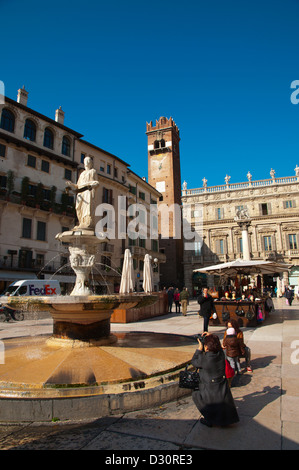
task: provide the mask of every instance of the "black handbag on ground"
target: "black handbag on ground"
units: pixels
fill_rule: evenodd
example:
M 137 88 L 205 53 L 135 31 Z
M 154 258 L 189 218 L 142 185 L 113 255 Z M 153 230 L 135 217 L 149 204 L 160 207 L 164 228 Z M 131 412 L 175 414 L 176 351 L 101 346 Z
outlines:
M 198 369 L 192 371 L 188 370 L 188 366 L 187 364 L 184 371 L 180 371 L 179 378 L 179 387 L 194 390 L 198 390 L 199 386 L 199 374 Z

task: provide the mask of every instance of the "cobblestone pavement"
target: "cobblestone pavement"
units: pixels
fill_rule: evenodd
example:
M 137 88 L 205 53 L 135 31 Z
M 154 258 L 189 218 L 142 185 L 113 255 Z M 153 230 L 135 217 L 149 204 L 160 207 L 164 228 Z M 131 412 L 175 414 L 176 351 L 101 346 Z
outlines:
M 232 391 L 240 419 L 239 424 L 226 428 L 207 428 L 199 422 L 200 415 L 189 396 L 172 403 L 168 403 L 152 409 L 142 410 L 114 416 L 109 416 L 94 420 L 39 423 L 0 423 L 0 449 L 64 450 L 151 451 L 176 451 L 185 452 L 202 449 L 250 450 L 254 449 L 271 450 L 299 449 L 299 304 L 296 300 L 291 307 L 286 307 L 284 299 L 275 299 L 276 309 L 264 323 L 256 328 L 244 328 L 245 343 L 251 348 L 253 373 L 244 372 L 234 378 Z M 190 301 L 187 318 L 175 313 L 154 319 L 131 324 L 112 324 L 112 331 L 154 331 L 192 335 L 202 331 L 202 321 L 196 313 L 196 302 Z M 0 339 L 22 336 L 45 334 L 52 334 L 52 318 L 30 319 L 19 323 L 13 322 L 0 324 Z M 211 327 L 210 331 L 216 332 L 221 337 L 224 331 L 224 327 Z

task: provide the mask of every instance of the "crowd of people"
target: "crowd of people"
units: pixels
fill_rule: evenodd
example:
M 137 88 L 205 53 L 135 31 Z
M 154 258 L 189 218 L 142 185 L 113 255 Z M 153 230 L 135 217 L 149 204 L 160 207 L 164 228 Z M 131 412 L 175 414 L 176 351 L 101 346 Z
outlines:
M 173 304 L 175 304 L 176 313 L 180 313 L 180 309 L 182 306 L 182 312 L 183 316 L 187 316 L 187 308 L 189 301 L 189 293 L 187 288 L 185 287 L 184 286 L 181 292 L 177 287 L 175 290 L 175 288 L 171 286 L 166 290 L 167 289 L 163 289 L 167 292 L 168 304 L 168 312 L 170 313 L 172 312 Z

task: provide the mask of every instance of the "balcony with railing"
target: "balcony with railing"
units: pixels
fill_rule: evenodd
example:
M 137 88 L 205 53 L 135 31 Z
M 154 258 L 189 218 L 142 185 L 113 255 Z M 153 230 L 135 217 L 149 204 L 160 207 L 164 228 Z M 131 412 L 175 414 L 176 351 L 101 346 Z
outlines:
M 23 270 L 30 271 L 36 273 L 52 273 L 59 272 L 59 274 L 74 274 L 72 269 L 69 263 L 64 263 L 60 261 L 56 261 L 54 260 L 41 262 L 37 259 L 33 259 L 29 257 L 24 259 L 16 255 L 15 256 L 7 255 L 2 255 L 0 258 L 0 270 L 15 271 L 19 271 Z
M 214 186 L 207 186 L 206 183 L 203 187 L 191 189 L 187 189 L 186 186 L 182 191 L 182 197 L 190 196 L 194 196 L 202 194 L 213 193 L 235 190 L 250 189 L 269 186 L 279 185 L 292 184 L 299 183 L 299 175 L 297 176 L 281 177 L 273 177 L 269 179 L 257 180 L 253 181 L 249 179 L 247 182 L 231 183 L 228 182 L 225 184 Z

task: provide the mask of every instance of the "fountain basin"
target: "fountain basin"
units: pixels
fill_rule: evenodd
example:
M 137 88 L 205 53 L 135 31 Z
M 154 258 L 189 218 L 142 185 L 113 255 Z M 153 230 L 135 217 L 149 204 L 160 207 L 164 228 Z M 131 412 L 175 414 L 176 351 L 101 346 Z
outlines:
M 138 308 L 153 304 L 158 301 L 158 296 L 142 293 L 134 293 L 130 294 L 100 295 L 78 296 L 38 296 L 2 297 L 2 303 L 14 309 L 21 310 L 35 309 L 41 311 L 48 310 L 53 318 L 53 334 L 49 341 L 49 345 L 54 344 L 59 341 L 66 346 L 73 347 L 92 346 L 97 345 L 110 344 L 117 341 L 116 337 L 110 333 L 110 319 L 114 309 L 121 308 Z

